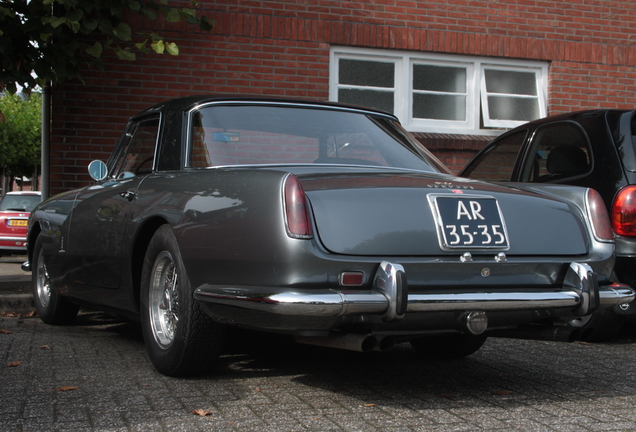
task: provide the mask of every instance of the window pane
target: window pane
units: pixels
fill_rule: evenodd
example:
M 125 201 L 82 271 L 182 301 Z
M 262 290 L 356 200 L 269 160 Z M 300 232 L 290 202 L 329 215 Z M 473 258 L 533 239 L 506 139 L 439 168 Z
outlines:
M 588 138 L 583 129 L 578 124 L 567 122 L 561 122 L 540 127 L 535 133 L 529 154 L 532 159 L 525 162 L 525 166 L 521 181 L 546 182 L 556 181 L 564 178 L 580 176 L 589 172 L 591 168 L 591 151 Z
M 332 163 L 393 167 L 436 171 L 435 165 L 407 136 L 403 136 L 400 128 L 391 124 L 393 120 L 381 116 L 365 115 L 361 113 L 318 109 L 252 105 L 234 106 L 211 105 L 203 107 L 192 114 L 189 164 L 195 167 L 206 167 L 230 165 Z
M 479 158 L 472 161 L 470 165 L 462 172 L 462 176 L 480 180 L 499 181 L 511 181 L 516 159 L 522 146 L 527 133 L 527 130 L 522 130 L 488 147 L 488 150 L 481 154 Z
M 425 119 L 448 120 L 462 121 L 466 120 L 466 97 L 464 96 L 425 94 L 413 94 L 413 118 Z
M 536 74 L 529 72 L 522 72 L 495 70 L 490 70 L 486 69 L 485 74 L 487 93 L 513 94 L 537 96 Z
M 394 64 L 392 63 L 344 59 L 339 59 L 339 83 L 344 84 L 360 86 L 379 87 L 394 88 Z
M 394 112 L 394 92 L 369 90 L 347 89 L 340 89 L 338 92 L 338 101 L 340 102 L 352 104 L 374 108 L 386 111 L 392 113 Z
M 540 113 L 538 99 L 534 98 L 500 97 L 489 95 L 488 100 L 489 118 L 493 120 L 531 121 L 540 117 Z
M 158 134 L 159 119 L 151 119 L 139 123 L 130 141 L 127 145 L 126 151 L 122 151 L 116 164 L 115 174 L 119 177 L 126 173 L 137 175 L 152 172 L 154 165 L 154 156 L 156 143 Z
M 423 90 L 440 92 L 459 93 L 466 93 L 466 68 L 433 66 L 429 65 L 414 65 L 413 70 L 413 90 Z

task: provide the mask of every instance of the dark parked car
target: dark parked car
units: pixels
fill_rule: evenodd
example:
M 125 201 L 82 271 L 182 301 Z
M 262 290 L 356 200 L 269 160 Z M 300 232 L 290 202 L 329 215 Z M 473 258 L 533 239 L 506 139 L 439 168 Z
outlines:
M 26 250 L 27 224 L 31 210 L 41 201 L 41 193 L 38 191 L 13 191 L 7 193 L 0 201 L 0 254 L 24 254 Z
M 226 325 L 293 335 L 300 342 L 365 351 L 390 348 L 395 342 L 408 341 L 418 350 L 437 357 L 462 357 L 478 350 L 488 335 L 568 339 L 582 336 L 567 323 L 594 310 L 631 301 L 635 292 L 602 276 L 613 267 L 614 244 L 605 208 L 598 194 L 588 188 L 562 187 L 546 193 L 456 178 L 407 134 L 394 116 L 382 112 L 330 103 L 198 96 L 173 100 L 153 107 L 132 118 L 108 163 L 92 162 L 89 167 L 95 184 L 51 198 L 39 206 L 30 218 L 28 243 L 37 312 L 46 323 L 60 324 L 72 320 L 81 304 L 140 319 L 149 358 L 158 370 L 171 376 L 205 372 L 222 347 Z
M 503 134 L 491 142 L 465 167 L 459 176 L 492 181 L 547 183 L 574 185 L 593 188 L 599 192 L 610 214 L 616 242 L 616 264 L 613 279 L 636 287 L 636 111 L 618 110 L 593 110 L 556 115 L 527 123 Z M 592 322 L 597 328 L 597 340 L 605 339 L 615 333 L 621 321 L 615 315 L 636 316 L 636 305 L 632 303 L 618 306 L 607 314 L 597 314 L 596 322 Z

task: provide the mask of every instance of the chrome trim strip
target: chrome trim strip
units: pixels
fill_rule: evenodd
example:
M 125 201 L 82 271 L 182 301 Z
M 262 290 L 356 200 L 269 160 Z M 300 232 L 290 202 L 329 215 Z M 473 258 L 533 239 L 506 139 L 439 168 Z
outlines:
M 628 285 L 617 283 L 613 283 L 610 285 L 601 287 L 599 293 L 600 305 L 603 307 L 610 307 L 628 303 L 634 300 L 635 294 L 632 288 Z
M 18 241 L 22 242 L 26 241 L 26 236 L 22 237 L 0 237 L 0 242 L 3 241 Z
M 264 292 L 267 288 L 245 288 L 204 285 L 195 291 L 195 298 L 203 302 L 283 315 L 332 316 L 330 317 L 363 314 L 377 314 L 388 315 L 389 301 L 382 293 L 367 291 L 351 291 L 344 293 L 339 293 L 332 290 L 322 293 L 284 292 Z M 432 312 L 474 310 L 487 311 L 510 310 L 525 310 L 559 308 L 573 308 L 580 305 L 582 296 L 574 290 L 558 292 L 536 292 L 527 291 L 499 293 L 422 294 L 408 294 L 407 312 Z M 605 305 L 614 301 L 624 303 L 625 294 L 614 291 L 607 295 Z
M 508 310 L 521 310 L 544 309 L 576 307 L 580 302 L 582 297 L 574 291 L 552 292 L 525 292 L 496 293 L 472 293 L 450 294 L 421 294 L 409 295 L 408 311 L 415 312 L 450 311 L 473 310 L 487 311 Z
M 402 289 L 407 289 L 406 285 L 403 287 L 401 281 L 401 274 L 405 274 L 403 266 L 385 261 L 382 261 L 379 268 L 376 273 L 373 284 L 374 290 L 385 296 L 388 301 L 388 306 L 382 317 L 384 321 L 388 322 L 400 320 L 404 317 L 404 310 L 399 311 L 400 297 L 403 294 Z
M 373 290 L 294 290 L 271 287 L 231 287 L 205 284 L 196 289 L 194 297 L 204 303 L 287 316 L 330 317 L 353 315 L 380 315 L 384 321 L 397 321 L 405 315 L 396 313 L 400 279 L 399 273 L 405 271 L 401 265 L 383 261 L 377 270 Z M 408 293 L 406 312 L 507 311 L 538 310 L 568 308 L 575 314 L 584 315 L 595 310 L 598 305 L 606 307 L 627 303 L 634 300 L 634 292 L 628 285 L 616 284 L 599 287 L 595 274 L 587 264 L 572 263 L 567 272 L 563 288 L 552 291 L 539 291 L 535 288 L 519 289 L 509 292 L 447 293 Z

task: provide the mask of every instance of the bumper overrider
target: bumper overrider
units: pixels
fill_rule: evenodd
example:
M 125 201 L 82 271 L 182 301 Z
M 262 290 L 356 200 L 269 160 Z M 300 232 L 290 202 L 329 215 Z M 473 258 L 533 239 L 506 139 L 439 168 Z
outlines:
M 610 307 L 628 303 L 634 299 L 634 292 L 629 286 L 616 283 L 599 284 L 597 275 L 588 264 L 570 263 L 561 288 L 548 291 L 533 288 L 474 292 L 444 293 L 409 292 L 406 273 L 402 265 L 384 261 L 378 267 L 371 290 L 295 290 L 273 287 L 260 287 L 224 286 L 205 284 L 196 289 L 195 296 L 209 315 L 222 322 L 267 330 L 296 332 L 301 335 L 303 331 L 333 329 L 345 322 L 347 317 L 367 317 L 361 320 L 378 320 L 382 323 L 398 325 L 411 314 L 433 313 L 460 316 L 465 326 L 459 330 L 475 334 L 483 333 L 488 327 L 489 314 L 533 312 L 538 317 L 540 312 L 561 311 L 557 316 L 574 317 L 588 315 L 600 307 Z M 383 326 L 384 331 L 391 326 Z

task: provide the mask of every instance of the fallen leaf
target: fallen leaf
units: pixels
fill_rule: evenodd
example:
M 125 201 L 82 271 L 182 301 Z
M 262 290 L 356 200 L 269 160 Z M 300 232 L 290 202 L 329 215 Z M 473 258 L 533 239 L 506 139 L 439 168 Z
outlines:
M 43 345 L 39 348 L 42 350 L 50 350 L 51 348 L 51 347 L 47 345 Z
M 13 332 L 8 330 L 0 329 L 0 334 L 12 334 Z
M 257 392 L 263 391 L 259 388 L 255 388 L 255 391 L 259 391 Z
M 68 391 L 78 390 L 78 387 L 74 386 L 63 386 L 56 388 L 55 391 L 63 392 Z
M 11 362 L 7 364 L 6 363 L 6 367 L 17 367 L 22 365 L 23 364 L 19 361 L 13 361 L 15 362 Z
M 497 392 L 497 395 L 509 395 L 513 393 L 512 391 L 506 390 L 501 390 Z
M 192 410 L 191 413 L 198 415 L 203 417 L 211 415 L 211 412 L 201 409 L 197 409 L 199 410 Z
M 368 404 L 361 405 L 364 407 L 372 407 L 376 405 L 372 403 Z

